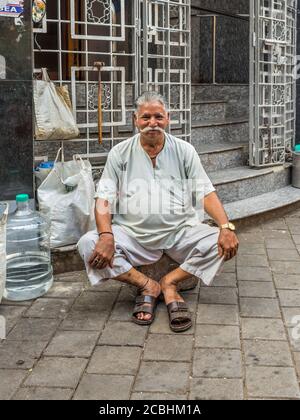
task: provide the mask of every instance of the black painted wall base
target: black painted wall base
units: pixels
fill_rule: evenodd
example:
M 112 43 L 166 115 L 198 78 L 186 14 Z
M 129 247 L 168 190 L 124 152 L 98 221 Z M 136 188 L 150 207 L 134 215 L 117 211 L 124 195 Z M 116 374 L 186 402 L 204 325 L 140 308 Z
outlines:
M 14 200 L 16 193 L 26 193 L 33 197 L 33 134 L 32 65 L 32 47 L 31 0 L 24 0 L 24 13 L 21 17 L 21 23 L 13 17 L 6 17 L 0 16 L 0 62 L 5 64 L 1 67 L 0 76 L 0 196 L 0 200 Z
M 32 130 L 32 81 L 1 81 L 0 84 L 0 184 L 0 200 L 7 200 L 14 199 L 15 194 L 26 193 L 32 196 L 33 172 L 33 153 Z

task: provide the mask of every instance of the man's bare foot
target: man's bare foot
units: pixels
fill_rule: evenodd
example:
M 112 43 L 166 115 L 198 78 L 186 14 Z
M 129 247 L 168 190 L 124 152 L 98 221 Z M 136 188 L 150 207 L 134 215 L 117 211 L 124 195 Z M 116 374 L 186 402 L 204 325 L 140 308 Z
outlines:
M 177 286 L 171 281 L 163 277 L 160 282 L 161 290 L 164 296 L 164 299 L 167 306 L 170 303 L 175 301 L 180 302 L 184 302 L 183 298 L 180 295 L 177 291 Z
M 145 286 L 144 288 L 139 289 L 139 295 L 148 296 L 152 296 L 156 298 L 160 295 L 161 291 L 161 289 L 160 284 L 156 281 L 149 278 L 149 280 Z M 152 316 L 151 314 L 143 312 L 139 312 L 135 315 L 137 319 L 142 320 L 148 321 L 151 320 Z M 149 305 L 149 307 L 152 305 L 145 303 L 146 306 Z

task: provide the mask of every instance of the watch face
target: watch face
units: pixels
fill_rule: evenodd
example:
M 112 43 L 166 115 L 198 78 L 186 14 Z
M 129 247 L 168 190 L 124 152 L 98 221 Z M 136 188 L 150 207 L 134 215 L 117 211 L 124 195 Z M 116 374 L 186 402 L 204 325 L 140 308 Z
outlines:
M 230 230 L 235 231 L 235 225 L 231 223 L 228 224 Z

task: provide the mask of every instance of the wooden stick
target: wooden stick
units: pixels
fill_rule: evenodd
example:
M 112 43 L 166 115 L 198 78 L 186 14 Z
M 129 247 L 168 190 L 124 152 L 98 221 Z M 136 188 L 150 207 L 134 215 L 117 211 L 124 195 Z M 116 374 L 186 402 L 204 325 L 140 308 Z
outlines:
M 105 63 L 101 62 L 95 62 L 94 65 L 98 70 L 98 140 L 99 144 L 102 144 L 103 139 L 102 124 L 102 91 L 101 70 L 103 66 L 104 68 Z

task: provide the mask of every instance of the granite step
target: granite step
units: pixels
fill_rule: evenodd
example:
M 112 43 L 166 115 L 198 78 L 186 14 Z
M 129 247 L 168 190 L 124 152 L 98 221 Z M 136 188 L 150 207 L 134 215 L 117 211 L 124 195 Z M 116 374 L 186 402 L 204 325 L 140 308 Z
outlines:
M 193 102 L 191 106 L 191 116 L 192 122 L 199 122 L 204 120 L 209 121 L 214 120 L 218 118 L 220 119 L 224 119 L 226 114 L 226 107 L 227 101 L 219 101 L 215 100 L 213 101 L 203 101 Z
M 192 102 L 201 100 L 202 101 L 211 101 L 216 100 L 227 101 L 226 108 L 226 118 L 239 117 L 249 114 L 249 85 L 245 84 L 192 84 L 191 95 Z
M 224 206 L 230 220 L 235 221 L 244 222 L 245 224 L 261 220 L 271 219 L 287 213 L 287 212 L 300 207 L 300 190 L 289 185 L 282 188 L 242 200 L 237 201 L 225 204 Z
M 240 118 L 220 119 L 208 121 L 206 120 L 192 124 L 191 137 L 191 141 L 195 148 L 199 148 L 201 144 L 217 144 L 221 142 L 224 143 L 240 143 L 249 137 L 249 125 L 248 116 L 246 117 Z
M 288 165 L 261 169 L 251 168 L 244 166 L 234 168 L 230 168 L 213 172 L 209 172 L 208 175 L 213 183 L 222 202 L 227 203 L 239 201 L 262 194 L 274 191 L 279 188 L 282 188 L 290 184 L 291 168 L 291 164 L 286 164 Z
M 202 144 L 198 144 L 197 151 L 200 157 L 203 166 L 205 170 L 210 172 L 215 171 L 246 165 L 248 161 L 249 155 L 249 144 L 247 143 L 233 144 L 219 143 L 210 145 Z
M 242 99 L 245 95 L 249 94 L 249 84 L 237 84 L 225 83 L 221 84 L 201 83 L 192 83 L 191 88 L 191 97 L 192 101 L 203 100 L 227 100 L 231 93 L 235 98 Z

